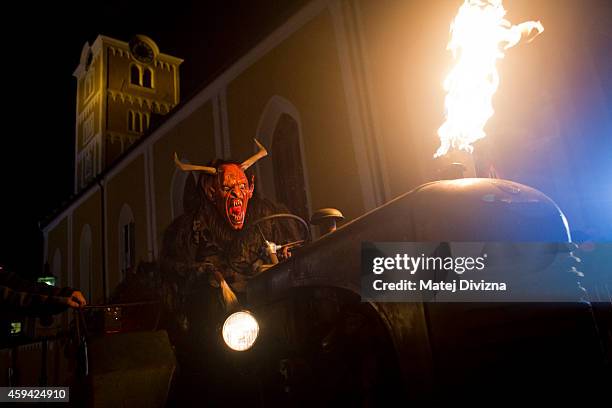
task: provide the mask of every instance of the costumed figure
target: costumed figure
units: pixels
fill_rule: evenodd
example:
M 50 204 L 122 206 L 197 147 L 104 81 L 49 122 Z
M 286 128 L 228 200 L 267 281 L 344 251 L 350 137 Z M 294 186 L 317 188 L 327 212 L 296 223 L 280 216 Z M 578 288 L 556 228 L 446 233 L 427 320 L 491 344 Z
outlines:
M 191 210 L 177 218 L 165 231 L 160 261 L 161 265 L 162 298 L 167 310 L 165 321 L 170 335 L 176 347 L 178 360 L 184 371 L 189 364 L 195 370 L 215 357 L 214 345 L 218 346 L 218 326 L 228 312 L 236 309 L 243 298 L 247 281 L 262 270 L 262 266 L 271 263 L 265 250 L 268 239 L 274 242 L 288 242 L 298 237 L 298 228 L 291 222 L 263 222 L 250 229 L 249 224 L 266 216 L 287 211 L 254 194 L 255 176 L 245 173 L 256 161 L 267 155 L 266 149 L 255 139 L 259 151 L 243 162 L 215 160 L 206 166 L 186 164 L 181 162 L 175 154 L 175 163 L 181 171 L 199 173 L 197 184 L 197 204 L 191 206 Z

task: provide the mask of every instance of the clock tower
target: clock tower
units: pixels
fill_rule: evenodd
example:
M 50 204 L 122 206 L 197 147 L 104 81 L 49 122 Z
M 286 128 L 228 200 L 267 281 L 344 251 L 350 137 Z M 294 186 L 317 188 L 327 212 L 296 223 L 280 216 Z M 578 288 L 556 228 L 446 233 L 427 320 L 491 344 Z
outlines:
M 161 53 L 153 40 L 143 35 L 136 35 L 128 43 L 100 35 L 92 44 L 84 43 L 79 64 L 73 74 L 77 82 L 75 141 L 75 193 L 86 187 L 89 183 L 137 140 L 147 133 L 154 119 L 158 116 L 168 114 L 179 102 L 179 67 L 183 60 L 172 56 Z

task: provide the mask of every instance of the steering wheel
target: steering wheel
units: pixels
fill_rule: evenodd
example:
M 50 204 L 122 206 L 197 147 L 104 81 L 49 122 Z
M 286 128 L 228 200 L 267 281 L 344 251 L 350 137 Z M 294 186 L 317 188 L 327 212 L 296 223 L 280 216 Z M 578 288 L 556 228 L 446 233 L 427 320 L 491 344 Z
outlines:
M 271 243 L 265 236 L 259 227 L 259 224 L 268 221 L 278 219 L 291 219 L 297 222 L 302 228 L 303 235 L 301 240 L 285 243 L 280 245 L 276 245 L 277 250 L 285 248 L 290 249 L 302 245 L 310 240 L 310 230 L 307 222 L 302 218 L 296 215 L 288 213 L 279 213 L 262 217 L 246 225 L 242 232 L 244 234 L 251 229 L 256 227 L 266 246 L 270 245 Z M 236 267 L 235 263 L 230 260 L 230 267 L 236 271 L 240 271 L 240 269 Z

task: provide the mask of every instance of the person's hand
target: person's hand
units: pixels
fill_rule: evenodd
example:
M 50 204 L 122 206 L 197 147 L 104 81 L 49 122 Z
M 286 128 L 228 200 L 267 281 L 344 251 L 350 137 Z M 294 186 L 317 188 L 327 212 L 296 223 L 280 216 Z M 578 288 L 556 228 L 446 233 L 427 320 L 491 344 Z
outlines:
M 289 246 L 283 246 L 282 251 L 282 256 L 284 260 L 288 259 L 292 256 L 291 249 Z
M 80 308 L 86 305 L 86 301 L 83 295 L 80 291 L 74 291 L 68 300 L 68 305 L 73 308 Z

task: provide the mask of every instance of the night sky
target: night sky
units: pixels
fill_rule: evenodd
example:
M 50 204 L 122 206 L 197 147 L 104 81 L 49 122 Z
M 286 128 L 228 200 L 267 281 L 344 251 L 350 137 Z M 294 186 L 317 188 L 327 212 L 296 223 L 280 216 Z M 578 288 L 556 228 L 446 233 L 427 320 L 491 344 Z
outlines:
M 129 2 L 115 0 L 108 2 L 85 2 L 70 4 L 63 2 L 46 2 L 41 6 L 18 1 L 5 15 L 5 22 L 2 26 L 4 78 L 4 130 L 0 139 L 0 235 L 0 264 L 25 276 L 37 276 L 42 266 L 42 235 L 37 224 L 69 199 L 73 191 L 75 99 L 76 82 L 72 74 L 78 64 L 83 45 L 86 41 L 93 42 L 99 33 L 127 42 L 135 34 L 148 34 L 158 45 L 161 52 L 185 59 L 181 67 L 181 101 L 185 100 L 289 17 L 305 1 L 299 0 L 268 1 L 236 0 L 217 2 Z M 14 24 L 5 24 L 9 18 Z

